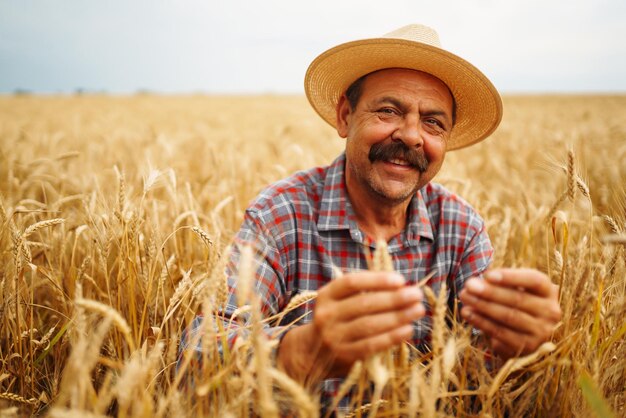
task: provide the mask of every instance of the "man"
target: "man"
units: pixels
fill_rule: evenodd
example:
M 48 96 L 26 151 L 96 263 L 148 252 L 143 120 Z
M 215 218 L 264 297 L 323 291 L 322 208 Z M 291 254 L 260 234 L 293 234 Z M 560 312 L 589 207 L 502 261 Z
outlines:
M 496 129 L 502 114 L 501 100 L 495 88 L 476 67 L 440 48 L 436 32 L 421 25 L 409 25 L 385 36 L 342 44 L 321 54 L 310 66 L 305 79 L 306 94 L 314 109 L 346 139 L 346 151 L 329 166 L 300 172 L 265 189 L 250 205 L 235 242 L 250 245 L 256 250 L 256 288 L 261 298 L 263 312 L 268 316 L 280 313 L 294 296 L 308 290 L 317 290 L 317 298 L 266 329 L 280 338 L 276 356 L 277 365 L 299 381 L 322 382 L 330 394 L 354 362 L 407 341 L 420 346 L 428 340 L 430 322 L 420 289 L 410 285 L 433 273 L 429 283 L 436 295 L 446 282 L 451 310 L 460 299 L 463 305 L 460 316 L 489 339 L 493 352 L 504 358 L 529 353 L 549 339 L 560 317 L 557 289 L 543 273 L 528 269 L 503 269 L 487 271 L 493 253 L 482 219 L 465 201 L 431 181 L 440 169 L 446 152 L 481 141 Z M 373 252 L 379 239 L 386 240 L 396 273 L 367 272 L 366 252 Z M 231 296 L 226 311 L 227 316 L 236 309 L 237 265 L 240 256 L 236 247 L 228 273 Z

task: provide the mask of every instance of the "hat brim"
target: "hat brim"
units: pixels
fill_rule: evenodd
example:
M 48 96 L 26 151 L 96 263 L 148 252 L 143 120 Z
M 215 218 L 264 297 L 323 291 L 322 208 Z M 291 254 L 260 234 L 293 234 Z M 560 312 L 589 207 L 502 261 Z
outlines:
M 459 149 L 481 141 L 492 133 L 500 123 L 502 116 L 502 102 L 499 94 L 493 85 L 482 72 L 465 60 L 445 50 L 419 42 L 392 38 L 373 38 L 345 43 L 328 50 L 316 58 L 308 68 L 305 78 L 305 91 L 308 99 L 315 111 L 329 124 L 336 128 L 336 106 L 340 97 L 352 83 L 362 76 L 378 70 L 393 68 L 412 69 L 428 73 L 438 78 L 448 86 L 456 102 L 456 121 L 447 145 L 448 150 Z

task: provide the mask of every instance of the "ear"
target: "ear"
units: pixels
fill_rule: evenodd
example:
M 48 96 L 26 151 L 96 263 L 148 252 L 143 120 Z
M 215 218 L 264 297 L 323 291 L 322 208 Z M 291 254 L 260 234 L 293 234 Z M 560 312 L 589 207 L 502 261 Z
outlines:
M 336 128 L 338 133 L 341 138 L 346 138 L 348 134 L 349 121 L 352 113 L 352 109 L 348 100 L 344 93 L 339 99 L 338 103 L 336 107 Z

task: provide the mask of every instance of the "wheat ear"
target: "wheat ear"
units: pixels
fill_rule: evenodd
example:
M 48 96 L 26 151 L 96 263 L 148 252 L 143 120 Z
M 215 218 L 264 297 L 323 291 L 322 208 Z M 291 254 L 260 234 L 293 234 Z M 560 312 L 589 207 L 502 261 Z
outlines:
M 135 350 L 135 345 L 132 336 L 131 329 L 126 321 L 118 311 L 107 305 L 96 301 L 80 298 L 75 301 L 76 305 L 88 310 L 96 312 L 111 319 L 113 324 L 121 331 L 130 347 L 131 352 Z

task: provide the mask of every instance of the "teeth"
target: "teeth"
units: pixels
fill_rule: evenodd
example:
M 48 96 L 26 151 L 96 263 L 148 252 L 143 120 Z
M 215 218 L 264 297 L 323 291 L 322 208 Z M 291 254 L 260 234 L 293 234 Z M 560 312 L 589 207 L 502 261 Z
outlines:
M 404 166 L 408 166 L 410 164 L 406 161 L 401 159 L 393 159 L 389 161 L 395 164 Z

